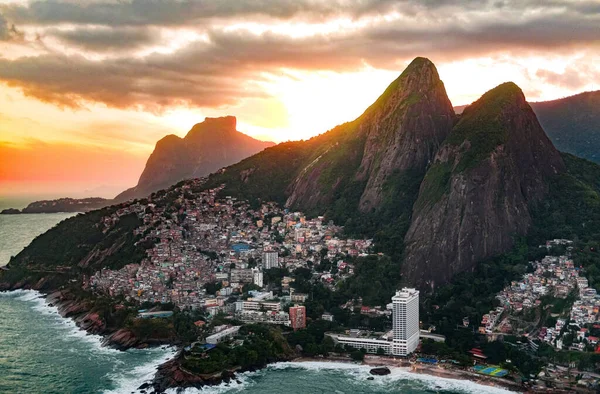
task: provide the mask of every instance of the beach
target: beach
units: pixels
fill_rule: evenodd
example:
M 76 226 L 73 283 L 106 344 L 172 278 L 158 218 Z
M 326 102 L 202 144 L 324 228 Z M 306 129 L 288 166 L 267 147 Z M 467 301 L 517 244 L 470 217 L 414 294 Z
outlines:
M 450 364 L 441 364 L 433 365 L 414 362 L 404 359 L 385 356 L 365 355 L 365 359 L 361 362 L 356 362 L 345 356 L 333 356 L 326 358 L 318 358 L 300 357 L 293 360 L 293 362 L 311 362 L 340 363 L 362 365 L 373 367 L 387 367 L 391 370 L 396 369 L 410 373 L 427 375 L 449 379 L 462 380 L 468 380 L 480 384 L 488 386 L 504 388 L 513 392 L 526 392 L 525 388 L 520 384 L 508 379 L 501 378 L 483 375 L 460 368 Z

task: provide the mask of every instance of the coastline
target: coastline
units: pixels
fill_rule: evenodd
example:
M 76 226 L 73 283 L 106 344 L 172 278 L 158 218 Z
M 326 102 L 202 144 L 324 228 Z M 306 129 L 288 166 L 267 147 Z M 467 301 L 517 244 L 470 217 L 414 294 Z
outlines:
M 244 369 L 234 369 L 203 377 L 184 370 L 180 365 L 182 354 L 179 350 L 174 357 L 158 366 L 151 381 L 145 383 L 139 388 L 146 388 L 153 387 L 155 392 L 160 393 L 170 389 L 191 388 L 201 389 L 206 386 L 216 386 L 233 382 L 239 382 L 237 375 L 242 373 L 258 371 L 277 364 L 284 365 L 296 363 L 324 363 L 372 367 L 387 367 L 391 370 L 397 370 L 417 375 L 426 375 L 461 381 L 467 380 L 477 384 L 507 389 L 513 392 L 525 392 L 524 387 L 506 379 L 485 376 L 456 368 L 446 368 L 421 364 L 412 364 L 407 360 L 381 356 L 367 355 L 362 362 L 355 362 L 346 356 L 332 355 L 326 358 L 314 357 L 298 357 L 288 360 L 276 360 L 266 365 L 259 365 Z M 106 327 L 102 322 L 98 315 L 92 312 L 85 302 L 74 300 L 64 291 L 47 292 L 24 287 L 19 288 L 7 289 L 7 291 L 21 290 L 31 290 L 39 293 L 47 305 L 55 307 L 61 316 L 74 322 L 79 329 L 89 334 L 102 336 L 102 345 L 124 351 L 131 348 L 144 348 L 165 345 L 174 345 L 170 343 L 153 343 L 141 342 L 125 329 L 114 330 Z
M 298 357 L 287 360 L 277 360 L 265 365 L 258 365 L 245 369 L 235 369 L 224 371 L 208 376 L 202 376 L 191 373 L 181 368 L 180 363 L 182 352 L 178 350 L 174 357 L 156 366 L 151 379 L 139 386 L 138 390 L 153 388 L 155 393 L 188 388 L 201 389 L 206 386 L 217 386 L 224 384 L 240 383 L 240 374 L 257 371 L 277 366 L 285 368 L 296 363 L 306 364 L 315 363 L 319 364 L 324 363 L 341 366 L 351 366 L 372 368 L 386 366 L 394 373 L 407 373 L 417 375 L 425 375 L 460 381 L 467 381 L 477 384 L 506 389 L 512 392 L 525 392 L 524 387 L 506 379 L 489 377 L 456 368 L 448 368 L 419 364 L 412 364 L 406 360 L 371 355 L 367 355 L 363 362 L 355 362 L 346 356 L 334 355 L 327 357 Z M 144 348 L 152 345 L 137 343 L 135 339 L 128 341 L 117 335 L 118 331 L 110 330 L 98 323 L 97 316 L 90 312 L 84 303 L 80 303 L 64 296 L 63 292 L 57 291 L 46 294 L 40 291 L 31 289 L 19 289 L 37 291 L 48 306 L 55 307 L 61 316 L 74 322 L 78 329 L 93 335 L 98 335 L 103 338 L 102 345 L 121 350 L 126 350 L 130 348 Z
M 431 365 L 412 363 L 407 360 L 383 356 L 366 355 L 362 362 L 356 362 L 346 357 L 323 358 L 305 357 L 299 357 L 291 362 L 301 362 L 299 363 L 316 362 L 334 363 L 360 365 L 371 367 L 386 367 L 392 370 L 396 369 L 417 375 L 425 375 L 462 381 L 467 380 L 474 383 L 482 385 L 505 389 L 514 392 L 521 393 L 527 391 L 522 385 L 510 380 L 506 379 L 483 375 L 473 372 L 453 367 L 445 368 L 439 365 L 435 366 Z
M 72 320 L 79 329 L 91 335 L 98 335 L 103 338 L 102 345 L 123 351 L 133 348 L 142 349 L 150 347 L 156 347 L 165 345 L 178 346 L 179 344 L 174 342 L 154 340 L 142 341 L 133 334 L 130 330 L 123 328 L 108 327 L 99 315 L 92 311 L 92 307 L 88 304 L 89 300 L 76 300 L 68 291 L 62 290 L 43 290 L 43 280 L 33 286 L 26 284 L 19 283 L 12 286 L 0 284 L 0 291 L 7 291 L 28 290 L 38 292 L 48 306 L 51 306 L 56 308 L 61 317 Z

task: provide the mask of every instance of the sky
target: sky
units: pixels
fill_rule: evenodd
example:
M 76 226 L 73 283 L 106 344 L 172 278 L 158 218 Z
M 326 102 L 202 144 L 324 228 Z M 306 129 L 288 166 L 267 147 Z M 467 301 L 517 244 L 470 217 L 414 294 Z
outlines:
M 278 142 L 310 138 L 361 114 L 417 55 L 430 58 L 436 65 L 453 105 L 468 104 L 501 82 L 515 81 L 530 101 L 546 101 L 600 88 L 600 0 L 579 0 L 233 0 L 0 0 L 0 196 L 32 195 L 50 197 L 112 196 L 136 183 L 155 142 L 167 134 L 185 135 L 190 128 L 208 116 L 236 115 L 239 130 L 256 138 Z

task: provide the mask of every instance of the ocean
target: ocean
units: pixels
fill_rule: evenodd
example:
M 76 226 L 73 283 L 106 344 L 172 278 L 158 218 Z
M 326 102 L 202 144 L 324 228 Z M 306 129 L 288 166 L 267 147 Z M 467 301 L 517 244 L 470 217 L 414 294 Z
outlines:
M 60 317 L 55 307 L 48 306 L 40 292 L 18 290 L 10 292 L 0 292 L 0 393 L 42 393 L 46 394 L 83 393 L 136 393 L 140 385 L 151 380 L 157 366 L 173 356 L 177 350 L 167 347 L 123 352 L 101 346 L 101 337 L 87 334 L 77 328 L 71 320 Z M 236 382 L 199 390 L 189 389 L 184 393 L 245 393 L 250 394 L 311 393 L 403 393 L 410 394 L 433 393 L 465 393 L 484 394 L 509 393 L 503 389 L 479 385 L 472 382 L 440 378 L 424 375 L 416 375 L 394 367 L 391 375 L 369 379 L 369 367 L 351 364 L 320 362 L 303 362 L 299 363 L 278 363 L 260 371 L 240 374 Z M 5 265 L 10 256 L 16 254 L 36 236 L 72 214 L 42 214 L 38 215 L 0 215 L 0 265 Z

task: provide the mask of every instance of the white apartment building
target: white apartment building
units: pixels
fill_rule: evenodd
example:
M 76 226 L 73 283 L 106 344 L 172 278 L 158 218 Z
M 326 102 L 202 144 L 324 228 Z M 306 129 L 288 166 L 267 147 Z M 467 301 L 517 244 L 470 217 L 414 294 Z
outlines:
M 263 254 L 263 268 L 265 269 L 278 268 L 279 266 L 279 260 L 278 252 L 276 251 L 265 251 Z
M 206 338 L 206 343 L 211 344 L 217 344 L 222 341 L 226 339 L 230 338 L 236 335 L 239 330 L 241 326 L 231 326 Z
M 393 341 L 392 354 L 395 355 L 405 356 L 411 353 L 417 348 L 419 341 L 419 291 L 413 288 L 404 288 L 396 293 L 392 298 L 393 310 Z
M 419 291 L 413 288 L 403 288 L 392 297 L 393 325 L 391 335 L 387 334 L 381 338 L 369 338 L 357 336 L 332 335 L 332 339 L 337 343 L 350 346 L 359 349 L 363 348 L 370 353 L 376 353 L 380 347 L 385 354 L 397 356 L 406 356 L 414 351 L 418 347 L 420 335 L 419 322 Z

